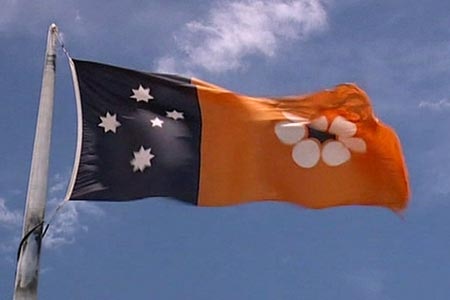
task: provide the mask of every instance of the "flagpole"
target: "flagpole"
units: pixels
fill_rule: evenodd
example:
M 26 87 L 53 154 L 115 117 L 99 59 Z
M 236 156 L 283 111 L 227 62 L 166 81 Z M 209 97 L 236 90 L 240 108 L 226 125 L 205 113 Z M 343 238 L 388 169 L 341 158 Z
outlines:
M 20 245 L 19 254 L 17 265 L 15 283 L 14 300 L 33 300 L 37 299 L 37 293 L 39 269 L 39 262 L 46 202 L 51 133 L 53 109 L 56 57 L 57 25 L 51 24 L 48 31 L 46 52 L 42 83 L 38 116 L 37 121 L 32 159 L 24 217 L 23 228 L 23 239 Z

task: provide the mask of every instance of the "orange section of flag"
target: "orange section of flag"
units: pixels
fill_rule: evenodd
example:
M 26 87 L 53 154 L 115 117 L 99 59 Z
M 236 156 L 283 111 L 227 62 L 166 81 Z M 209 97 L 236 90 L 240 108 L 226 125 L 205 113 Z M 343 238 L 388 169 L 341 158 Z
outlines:
M 323 208 L 345 205 L 370 205 L 387 207 L 395 211 L 400 211 L 406 207 L 409 196 L 408 176 L 399 141 L 394 131 L 375 118 L 367 95 L 354 84 L 339 85 L 333 90 L 328 90 L 305 96 L 274 99 L 247 97 L 198 80 L 192 80 L 197 87 L 202 117 L 202 130 L 199 199 L 198 204 L 204 206 L 224 206 L 260 200 L 275 200 L 292 202 L 308 208 Z

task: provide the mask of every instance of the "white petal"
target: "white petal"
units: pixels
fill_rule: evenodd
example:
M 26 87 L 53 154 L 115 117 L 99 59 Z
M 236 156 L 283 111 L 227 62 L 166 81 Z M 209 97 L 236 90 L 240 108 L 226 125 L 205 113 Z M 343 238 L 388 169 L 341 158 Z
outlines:
M 276 124 L 275 128 L 275 132 L 280 141 L 286 144 L 287 144 L 291 145 L 296 143 L 302 139 L 305 135 L 306 134 L 306 130 L 304 126 L 298 123 L 293 123 L 285 121 L 286 122 L 281 122 Z
M 281 113 L 285 116 L 284 117 L 293 122 L 297 122 L 300 123 L 305 124 L 309 123 L 309 120 L 306 118 L 299 116 L 296 115 L 288 112 L 283 112 Z
M 320 116 L 322 117 L 317 118 L 312 121 L 311 120 L 310 126 L 315 129 L 321 131 L 326 131 L 328 127 L 328 122 L 326 117 L 324 116 Z
M 366 144 L 364 140 L 360 138 L 356 138 L 353 137 L 349 138 L 339 138 L 339 142 L 340 141 L 347 147 L 352 151 L 360 153 L 365 153 L 367 149 L 367 148 Z
M 350 137 L 354 135 L 356 133 L 357 129 L 356 125 L 353 123 L 340 116 L 337 116 L 333 121 L 330 127 L 329 132 L 338 136 L 343 137 Z
M 306 139 L 295 145 L 292 152 L 292 156 L 295 163 L 301 167 L 307 168 L 311 168 L 315 166 L 318 162 L 320 158 L 320 147 L 318 142 L 314 140 L 310 139 Z
M 332 141 L 325 144 L 322 151 L 322 158 L 325 163 L 330 166 L 337 166 L 342 164 L 346 162 L 350 159 L 351 155 L 350 151 L 346 148 L 344 144 L 338 141 Z

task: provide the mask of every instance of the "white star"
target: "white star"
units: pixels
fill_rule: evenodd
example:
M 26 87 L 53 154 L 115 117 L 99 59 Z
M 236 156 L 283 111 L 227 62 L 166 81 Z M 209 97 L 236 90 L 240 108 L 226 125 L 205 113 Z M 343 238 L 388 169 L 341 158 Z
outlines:
M 138 152 L 133 152 L 134 157 L 130 162 L 130 163 L 133 167 L 133 172 L 137 172 L 138 171 L 143 172 L 146 167 L 151 167 L 151 163 L 150 161 L 156 156 L 152 154 L 151 153 L 151 148 L 146 149 L 142 146 L 141 146 Z
M 150 95 L 150 88 L 144 88 L 140 83 L 138 89 L 132 89 L 133 95 L 129 97 L 132 98 L 136 100 L 138 102 L 142 101 L 147 102 L 152 99 L 154 99 L 152 95 Z
M 100 116 L 100 118 L 102 122 L 98 124 L 99 127 L 103 127 L 105 133 L 109 131 L 112 131 L 113 133 L 117 133 L 116 132 L 117 127 L 121 126 L 121 123 L 118 122 L 116 118 L 117 116 L 116 114 L 112 115 L 108 112 L 107 111 L 106 116 Z
M 152 127 L 161 127 L 162 129 L 162 123 L 163 125 L 164 121 L 160 119 L 157 117 L 149 121 L 152 123 Z
M 168 118 L 172 118 L 173 120 L 184 119 L 183 112 L 179 112 L 175 110 L 171 111 L 173 112 L 166 111 L 166 115 Z

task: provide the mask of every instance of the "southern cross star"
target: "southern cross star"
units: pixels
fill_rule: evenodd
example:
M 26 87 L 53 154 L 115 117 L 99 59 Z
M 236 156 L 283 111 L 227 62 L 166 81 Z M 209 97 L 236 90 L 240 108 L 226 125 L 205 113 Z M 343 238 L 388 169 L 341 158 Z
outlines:
M 118 116 L 116 114 L 112 115 L 108 112 L 107 111 L 106 116 L 100 116 L 101 121 L 102 122 L 98 124 L 99 127 L 103 127 L 105 133 L 109 131 L 116 133 L 116 131 L 117 127 L 121 126 L 121 123 L 117 121 L 116 117 Z
M 174 110 L 170 112 L 168 111 L 166 111 L 166 115 L 168 118 L 172 118 L 173 120 L 184 119 L 183 112 L 179 112 L 175 110 Z
M 146 167 L 151 167 L 151 163 L 150 161 L 156 156 L 151 153 L 151 148 L 145 149 L 142 145 L 139 150 L 140 151 L 134 152 L 133 153 L 134 157 L 130 162 L 130 163 L 133 167 L 133 172 L 137 172 L 138 171 L 143 172 L 144 171 Z
M 132 89 L 133 95 L 129 97 L 134 99 L 138 102 L 143 101 L 143 102 L 147 102 L 152 99 L 154 99 L 152 95 L 150 95 L 150 88 L 144 88 L 140 83 L 138 89 Z
M 149 121 L 152 123 L 152 127 L 161 127 L 162 129 L 162 126 L 164 122 L 164 121 L 160 119 L 157 117 Z

